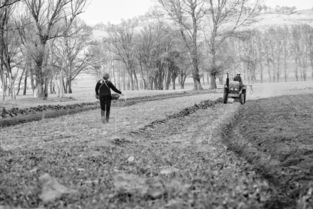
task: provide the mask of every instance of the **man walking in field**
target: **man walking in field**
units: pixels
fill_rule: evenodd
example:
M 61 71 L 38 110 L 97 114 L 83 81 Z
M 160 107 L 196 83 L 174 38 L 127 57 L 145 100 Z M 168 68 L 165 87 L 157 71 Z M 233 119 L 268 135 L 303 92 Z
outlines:
M 111 101 L 112 100 L 111 89 L 115 92 L 119 94 L 122 94 L 122 92 L 117 89 L 109 79 L 109 74 L 107 73 L 105 73 L 102 80 L 101 78 L 97 83 L 95 89 L 96 94 L 96 98 L 100 100 L 101 112 L 101 119 L 103 123 L 105 123 L 109 122 L 110 113 Z

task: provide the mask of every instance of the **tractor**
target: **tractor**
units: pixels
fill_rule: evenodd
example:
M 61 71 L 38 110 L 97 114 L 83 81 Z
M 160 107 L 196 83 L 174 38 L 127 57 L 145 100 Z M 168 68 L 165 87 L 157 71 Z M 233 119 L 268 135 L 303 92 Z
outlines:
M 235 99 L 233 100 L 238 101 L 242 104 L 245 104 L 246 100 L 246 87 L 242 82 L 239 74 L 236 75 L 240 77 L 239 82 L 235 77 L 234 81 L 230 81 L 229 79 L 229 75 L 227 72 L 226 84 L 225 82 L 224 89 L 224 93 L 223 98 L 224 104 L 227 104 L 228 100 L 229 97 Z

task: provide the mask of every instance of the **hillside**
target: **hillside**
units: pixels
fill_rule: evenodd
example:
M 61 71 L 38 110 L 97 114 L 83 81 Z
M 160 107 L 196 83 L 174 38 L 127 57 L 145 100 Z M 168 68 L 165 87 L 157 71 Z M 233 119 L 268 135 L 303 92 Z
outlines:
M 281 26 L 296 25 L 307 24 L 312 26 L 313 28 L 313 10 L 298 10 L 292 13 L 286 14 L 274 12 L 270 12 L 264 13 L 256 17 L 253 24 L 248 26 L 250 27 L 249 28 L 265 30 L 266 28 L 274 26 Z M 105 25 L 100 24 L 93 27 L 93 39 L 97 40 L 102 39 L 105 35 Z
M 255 22 L 251 25 L 254 29 L 258 28 L 260 29 L 264 29 L 268 27 L 275 26 L 281 26 L 296 25 L 307 24 L 313 26 L 313 10 L 299 10 L 295 12 L 290 14 L 269 13 L 267 13 L 261 14 L 261 15 L 255 18 Z

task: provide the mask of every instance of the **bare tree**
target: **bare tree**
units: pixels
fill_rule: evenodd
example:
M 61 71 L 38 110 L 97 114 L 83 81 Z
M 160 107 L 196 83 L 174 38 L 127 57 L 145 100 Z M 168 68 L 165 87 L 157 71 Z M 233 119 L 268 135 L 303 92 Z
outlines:
M 205 29 L 208 44 L 211 57 L 211 66 L 210 71 L 211 77 L 210 88 L 215 89 L 216 87 L 216 76 L 220 73 L 219 70 L 221 67 L 217 62 L 218 51 L 220 47 L 227 38 L 231 37 L 238 28 L 246 24 L 251 18 L 255 13 L 255 9 L 258 1 L 242 0 L 207 0 L 209 7 L 207 12 L 208 22 L 209 27 Z
M 2 0 L 0 3 L 0 9 L 1 9 L 12 6 L 18 2 L 22 0 Z
M 158 35 L 157 28 L 153 25 L 147 25 L 149 26 L 143 28 L 137 36 L 136 34 L 136 57 L 138 61 L 139 68 L 141 77 L 143 81 L 144 89 L 153 89 L 154 72 L 155 58 L 157 53 L 156 52 L 156 46 L 158 45 L 156 37 Z
M 107 64 L 111 61 L 109 52 L 106 48 L 106 44 L 101 41 L 92 41 L 88 46 L 87 52 L 89 57 L 91 58 L 90 64 L 91 72 L 96 75 L 94 76 L 98 79 L 102 77 L 104 73 L 104 69 Z
M 124 21 L 119 25 L 111 25 L 107 28 L 108 36 L 106 40 L 107 45 L 111 52 L 115 54 L 116 58 L 120 60 L 124 64 L 130 79 L 131 86 L 132 90 L 138 90 L 139 88 L 138 80 L 136 72 L 136 68 L 135 45 L 134 32 L 137 21 L 128 20 L 129 21 Z
M 13 18 L 14 6 L 18 1 L 9 0 L 5 0 L 0 2 L 0 77 L 2 85 L 3 95 L 3 100 L 5 100 L 6 95 L 10 95 L 13 98 L 15 98 L 15 81 L 18 75 L 17 69 L 18 70 L 17 66 L 21 60 L 16 58 L 20 53 L 20 43 L 17 31 L 14 28 Z
M 289 36 L 290 38 L 289 29 L 286 25 L 285 27 L 281 28 L 280 33 L 282 40 L 282 45 L 283 51 L 282 49 L 283 54 L 284 72 L 284 79 L 286 83 L 288 79 L 288 60 L 290 53 L 290 49 L 289 51 L 290 45 Z
M 294 72 L 296 80 L 298 81 L 299 79 L 299 67 L 301 60 L 301 53 L 302 55 L 301 45 L 300 40 L 301 42 L 301 31 L 300 31 L 298 26 L 294 26 L 292 29 L 292 48 L 293 56 L 295 64 Z
M 193 69 L 192 73 L 194 84 L 194 89 L 198 90 L 202 88 L 200 81 L 199 66 L 200 63 L 199 58 L 199 41 L 198 43 L 200 25 L 203 18 L 205 14 L 205 4 L 204 0 L 158 0 L 162 7 L 166 10 L 168 14 L 178 25 L 180 30 L 181 36 L 188 50 L 192 63 Z
M 311 67 L 311 77 L 313 80 L 313 28 L 311 27 L 306 27 L 306 30 L 307 38 L 306 38 L 308 50 L 308 54 Z
M 86 51 L 88 44 L 90 40 L 91 29 L 81 21 L 76 20 L 73 24 L 73 27 L 68 31 L 66 36 L 62 37 L 55 41 L 54 47 L 55 49 L 53 52 L 57 58 L 58 62 L 55 63 L 57 68 L 60 69 L 60 74 L 59 76 L 62 81 L 64 88 L 64 93 L 72 93 L 72 81 L 84 70 L 89 66 L 91 58 Z
M 51 0 L 47 1 L 41 0 L 23 0 L 32 18 L 32 21 L 35 26 L 36 34 L 35 39 L 33 43 L 33 51 L 32 56 L 35 63 L 37 97 L 42 98 L 46 98 L 48 95 L 48 89 L 47 87 L 48 83 L 47 74 L 45 66 L 45 58 L 47 51 L 47 44 L 49 40 L 51 40 L 68 35 L 67 32 L 70 28 L 74 20 L 82 11 L 86 3 L 86 0 Z

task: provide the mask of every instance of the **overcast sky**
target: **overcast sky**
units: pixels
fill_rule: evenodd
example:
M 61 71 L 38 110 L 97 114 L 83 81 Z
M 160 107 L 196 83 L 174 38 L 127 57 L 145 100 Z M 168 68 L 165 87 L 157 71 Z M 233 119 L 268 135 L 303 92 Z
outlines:
M 121 19 L 126 19 L 145 14 L 153 5 L 153 1 L 149 0 L 89 0 L 89 4 L 85 9 L 85 13 L 80 17 L 88 24 L 93 25 L 100 22 L 107 23 L 107 22 L 116 23 L 120 22 Z M 277 5 L 286 6 L 295 6 L 299 9 L 313 9 L 313 0 L 262 0 L 268 5 L 272 7 Z

